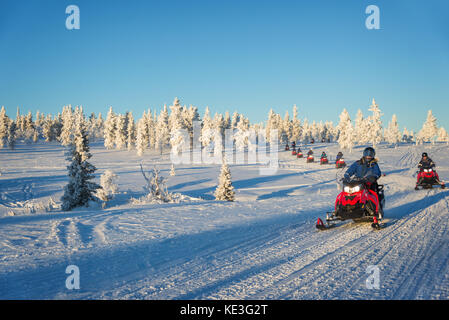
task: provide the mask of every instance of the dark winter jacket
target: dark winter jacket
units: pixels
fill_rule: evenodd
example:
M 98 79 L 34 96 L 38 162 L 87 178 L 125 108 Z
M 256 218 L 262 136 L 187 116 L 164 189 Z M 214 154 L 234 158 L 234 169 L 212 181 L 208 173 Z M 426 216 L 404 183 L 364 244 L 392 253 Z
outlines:
M 336 159 L 337 161 L 343 157 L 343 154 L 340 152 L 339 152 L 336 157 Z
M 346 171 L 344 176 L 347 181 L 353 176 L 360 179 L 366 178 L 370 180 L 376 180 L 381 177 L 381 172 L 379 167 L 377 163 L 377 159 L 373 159 L 367 163 L 364 157 L 351 165 Z
M 427 157 L 427 160 L 422 159 L 419 163 L 418 166 L 419 169 L 428 168 L 433 168 L 435 167 L 435 163 L 433 162 L 431 158 Z

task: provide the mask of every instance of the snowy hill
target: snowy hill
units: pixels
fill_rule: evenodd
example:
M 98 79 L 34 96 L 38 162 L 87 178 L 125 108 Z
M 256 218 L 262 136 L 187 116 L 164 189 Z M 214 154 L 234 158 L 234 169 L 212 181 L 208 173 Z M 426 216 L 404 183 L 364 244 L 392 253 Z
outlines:
M 68 179 L 63 147 L 56 143 L 18 144 L 15 150 L 0 149 L 0 299 L 449 299 L 449 193 L 448 189 L 414 190 L 416 168 L 421 152 L 426 151 L 436 163 L 441 180 L 449 180 L 449 147 L 445 144 L 419 146 L 404 144 L 395 149 L 383 143 L 376 148 L 380 167 L 385 176 L 379 181 L 385 185 L 386 206 L 385 213 L 386 228 L 375 232 L 367 223 L 344 222 L 335 228 L 322 232 L 315 229 L 316 219 L 332 209 L 339 190 L 335 177 L 343 172 L 332 165 L 308 164 L 284 151 L 279 151 L 280 167 L 275 175 L 260 176 L 258 165 L 229 165 L 235 192 L 235 202 L 215 201 L 214 196 L 221 165 L 175 165 L 175 175 L 170 177 L 171 163 L 168 154 L 149 153 L 140 158 L 134 151 L 105 150 L 102 141 L 91 144 L 92 162 L 97 168 L 97 183 L 103 171 L 110 170 L 118 176 L 119 193 L 103 208 L 97 205 L 62 213 L 58 206 Z M 185 202 L 161 204 L 136 204 L 131 201 L 143 195 L 144 180 L 139 167 L 141 160 L 148 169 L 156 164 L 168 181 L 168 190 L 187 196 Z M 75 264 L 80 270 L 80 290 L 66 289 L 66 267 Z M 380 273 L 380 288 L 367 289 L 368 266 L 378 266 Z M 329 156 L 332 164 L 339 149 L 336 143 L 312 145 L 316 156 L 325 150 Z M 344 157 L 348 164 L 360 158 L 363 147 L 359 146 Z M 301 148 L 306 153 L 309 146 Z

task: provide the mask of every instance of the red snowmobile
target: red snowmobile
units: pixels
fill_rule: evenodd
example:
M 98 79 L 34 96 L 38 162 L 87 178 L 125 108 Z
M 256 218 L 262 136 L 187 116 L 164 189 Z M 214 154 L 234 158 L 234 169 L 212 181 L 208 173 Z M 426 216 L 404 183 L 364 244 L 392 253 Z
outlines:
M 298 150 L 297 153 L 297 158 L 303 158 L 303 154 L 302 151 Z
M 320 165 L 327 164 L 329 163 L 327 157 L 321 157 L 320 160 Z
M 314 158 L 313 154 L 310 154 L 307 156 L 306 163 L 312 163 L 314 162 Z
M 292 155 L 296 155 L 297 153 L 295 147 L 293 147 L 292 151 Z
M 285 147 L 285 151 L 289 151 L 290 149 L 288 143 L 287 143 Z
M 420 168 L 422 169 L 418 172 L 416 187 L 415 185 L 415 190 L 419 190 L 419 187 L 422 187 L 424 189 L 431 189 L 434 185 L 438 185 L 442 188 L 444 189 L 445 188 L 445 184 L 439 180 L 439 177 L 437 173 L 434 169 L 429 167 L 430 168 Z
M 337 170 L 339 168 L 343 168 L 347 165 L 346 164 L 343 158 L 341 158 L 337 160 L 336 162 L 336 166 Z
M 335 203 L 335 208 L 333 212 L 328 212 L 326 216 L 326 226 L 319 217 L 316 224 L 317 229 L 324 230 L 336 225 L 332 222 L 351 219 L 355 221 L 365 221 L 372 222 L 372 227 L 378 229 L 381 227 L 381 223 L 383 216 L 384 197 L 383 196 L 383 185 L 378 185 L 377 189 L 377 193 L 369 188 L 370 182 L 358 179 L 355 179 L 343 182 L 343 190 L 337 197 Z M 382 203 L 378 200 L 382 197 Z

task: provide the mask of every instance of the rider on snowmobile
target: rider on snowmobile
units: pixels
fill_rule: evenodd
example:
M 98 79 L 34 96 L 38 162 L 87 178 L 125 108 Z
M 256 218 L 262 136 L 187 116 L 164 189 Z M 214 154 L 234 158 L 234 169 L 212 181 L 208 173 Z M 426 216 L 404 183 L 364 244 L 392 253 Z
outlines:
M 336 161 L 340 160 L 343 156 L 343 153 L 340 151 L 339 151 L 336 157 Z
M 437 173 L 434 168 L 435 168 L 436 165 L 428 155 L 425 151 L 423 154 L 422 152 L 422 158 L 418 165 L 418 169 L 419 167 L 420 171 L 423 171 L 423 169 L 433 169 L 435 176 L 436 182 L 440 184 L 441 184 L 439 177 Z M 415 188 L 415 190 L 420 182 L 420 175 L 418 175 L 417 184 L 417 185 Z
M 435 167 L 435 163 L 433 162 L 431 158 L 429 158 L 427 153 L 425 152 L 423 153 L 422 154 L 422 158 L 418 165 L 419 170 L 420 169 L 425 168 L 433 168 Z
M 372 190 L 378 194 L 379 198 L 379 202 L 382 203 L 383 197 L 383 193 L 378 193 L 378 187 L 377 180 L 381 177 L 381 172 L 379 167 L 375 158 L 375 150 L 371 147 L 367 147 L 363 152 L 363 157 L 359 160 L 352 164 L 346 171 L 344 175 L 345 180 L 349 181 L 352 176 L 354 176 L 357 178 L 366 180 L 368 188 Z
M 323 158 L 327 158 L 327 156 L 325 152 L 323 151 L 321 155 L 321 160 Z

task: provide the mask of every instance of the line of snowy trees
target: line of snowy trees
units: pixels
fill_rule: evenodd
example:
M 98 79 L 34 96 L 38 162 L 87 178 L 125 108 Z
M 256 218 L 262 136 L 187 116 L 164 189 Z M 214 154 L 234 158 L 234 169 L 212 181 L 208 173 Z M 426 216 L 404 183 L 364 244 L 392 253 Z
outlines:
M 371 115 L 365 118 L 359 108 L 354 123 L 351 119 L 349 114 L 345 108 L 340 115 L 339 122 L 337 126 L 337 141 L 342 149 L 350 150 L 356 145 L 372 144 L 374 147 L 383 141 L 396 146 L 399 142 L 403 142 L 421 144 L 425 142 L 430 142 L 434 143 L 436 141 L 449 143 L 449 135 L 443 127 L 438 128 L 436 119 L 433 115 L 431 110 L 428 111 L 427 118 L 421 130 L 416 134 L 412 131 L 408 131 L 406 126 L 401 134 L 398 123 L 397 115 L 393 114 L 392 118 L 387 127 L 383 128 L 381 119 L 382 113 L 374 98 L 368 110 L 371 111 Z
M 277 139 L 281 145 L 294 141 L 301 143 L 319 142 L 323 141 L 330 142 L 337 141 L 343 149 L 351 150 L 354 145 L 371 144 L 375 146 L 384 141 L 396 145 L 400 142 L 414 142 L 418 144 L 426 142 L 449 142 L 449 135 L 443 127 L 438 128 L 436 119 L 429 109 L 426 122 L 418 133 L 404 129 L 400 132 L 396 114 L 384 129 L 381 118 L 382 113 L 374 99 L 369 107 L 370 115 L 366 118 L 359 108 L 354 122 L 345 108 L 340 115 L 337 127 L 331 121 L 309 122 L 306 118 L 302 120 L 298 117 L 298 108 L 294 104 L 292 118 L 287 110 L 284 117 L 270 109 L 266 123 L 251 124 L 248 118 L 238 112 L 212 115 L 207 106 L 201 120 L 197 106 L 181 106 L 180 99 L 176 98 L 170 107 L 164 105 L 158 114 L 156 110 L 144 111 L 142 117 L 135 122 L 132 112 L 121 114 L 115 113 L 111 106 L 104 121 L 101 112 L 97 116 L 93 112 L 86 121 L 86 129 L 90 142 L 103 139 L 106 149 L 120 149 L 135 150 L 141 157 L 148 149 L 161 152 L 165 149 L 170 149 L 176 153 L 193 147 L 194 142 L 198 140 L 204 152 L 221 153 L 225 145 L 225 131 L 230 130 L 232 134 L 232 143 L 237 152 L 253 147 L 251 136 L 254 132 L 270 142 L 271 130 L 277 130 Z M 0 148 L 7 147 L 13 149 L 18 139 L 30 143 L 43 139 L 48 142 L 55 141 L 67 146 L 74 131 L 75 109 L 69 105 L 63 107 L 62 111 L 55 116 L 37 111 L 34 121 L 32 114 L 21 115 L 18 108 L 15 121 L 6 115 L 4 106 L 0 111 Z M 199 132 L 199 137 L 194 137 L 195 132 Z

